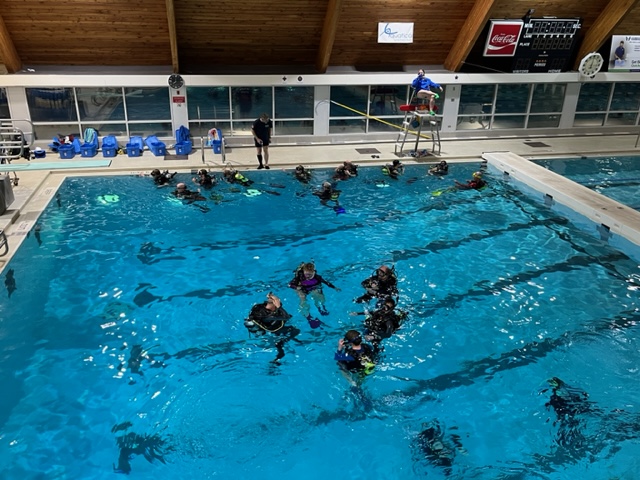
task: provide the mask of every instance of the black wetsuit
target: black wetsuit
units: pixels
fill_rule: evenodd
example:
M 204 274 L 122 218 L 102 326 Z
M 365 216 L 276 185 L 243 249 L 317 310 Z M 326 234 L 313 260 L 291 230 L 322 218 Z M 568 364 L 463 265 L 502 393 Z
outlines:
M 184 200 L 188 200 L 192 202 L 198 200 L 205 200 L 205 198 L 198 192 L 193 192 L 187 189 L 186 189 L 182 191 L 175 190 L 175 191 L 171 193 L 178 198 Z
M 398 313 L 394 310 L 383 306 L 383 307 L 375 311 L 365 319 L 366 334 L 375 336 L 374 344 L 384 338 L 388 338 L 399 329 L 406 315 L 404 312 Z
M 362 342 L 360 349 L 355 349 L 349 344 L 345 345 L 344 350 L 340 350 L 335 353 L 334 358 L 342 369 L 350 371 L 371 373 L 366 371 L 371 369 L 375 363 L 375 357 L 376 353 L 375 348 Z
M 448 165 L 445 165 L 439 164 L 430 169 L 429 172 L 430 173 L 434 175 L 444 175 L 448 174 Z
M 171 179 L 172 179 L 175 174 L 170 174 L 167 172 L 163 172 L 153 176 L 154 182 L 155 184 L 159 186 L 169 184 Z
M 333 176 L 334 180 L 347 180 L 353 176 L 357 176 L 357 166 L 353 165 L 350 169 L 348 166 L 343 165 L 338 167 L 337 167 Z
M 291 333 L 290 329 L 295 327 L 286 327 L 286 322 L 293 316 L 286 312 L 284 308 L 280 307 L 275 310 L 271 310 L 267 309 L 268 302 L 264 302 L 253 306 L 244 324 L 251 333 L 262 334 L 267 332 L 279 334 L 287 333 Z
M 213 187 L 215 185 L 216 181 L 215 177 L 208 174 L 201 176 L 197 179 L 197 183 L 201 186 L 208 189 L 209 188 Z
M 387 275 L 383 278 L 378 276 L 377 270 L 376 273 L 361 283 L 362 286 L 367 289 L 367 293 L 356 299 L 357 303 L 367 302 L 375 297 L 380 298 L 385 298 L 389 296 L 394 296 L 398 294 L 397 285 L 397 279 L 395 275 L 391 273 Z
M 311 172 L 310 172 L 306 170 L 296 170 L 294 174 L 296 179 L 301 182 L 306 184 L 307 182 L 308 184 L 311 178 Z

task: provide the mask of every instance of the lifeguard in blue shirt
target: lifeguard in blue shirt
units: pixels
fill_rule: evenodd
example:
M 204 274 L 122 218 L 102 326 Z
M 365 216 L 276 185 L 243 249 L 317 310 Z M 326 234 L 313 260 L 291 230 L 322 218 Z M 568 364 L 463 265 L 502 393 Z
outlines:
M 429 111 L 430 115 L 435 115 L 435 99 L 439 98 L 439 94 L 431 91 L 431 88 L 438 88 L 442 93 L 443 89 L 442 86 L 434 82 L 426 76 L 424 70 L 420 69 L 417 77 L 412 81 L 412 86 L 416 91 L 417 98 L 428 99 Z

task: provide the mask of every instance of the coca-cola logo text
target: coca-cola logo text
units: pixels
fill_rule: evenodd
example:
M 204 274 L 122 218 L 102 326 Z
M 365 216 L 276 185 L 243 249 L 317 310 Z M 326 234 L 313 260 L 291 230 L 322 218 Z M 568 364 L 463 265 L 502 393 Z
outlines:
M 494 44 L 502 44 L 506 45 L 514 43 L 517 39 L 516 35 L 500 34 L 496 34 L 498 35 L 494 35 L 491 39 L 491 43 Z

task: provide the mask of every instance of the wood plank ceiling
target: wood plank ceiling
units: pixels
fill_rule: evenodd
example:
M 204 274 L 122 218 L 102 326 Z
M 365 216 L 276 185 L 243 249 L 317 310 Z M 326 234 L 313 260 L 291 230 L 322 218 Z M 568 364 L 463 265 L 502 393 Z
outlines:
M 532 7 L 536 16 L 579 17 L 583 19 L 581 54 L 599 49 L 612 34 L 637 34 L 640 29 L 640 0 L 293 0 L 265 0 L 259 3 L 228 0 L 209 2 L 202 0 L 66 0 L 62 3 L 43 0 L 0 0 L 0 60 L 11 74 L 37 65 L 70 66 L 167 66 L 167 70 L 182 73 L 268 73 L 270 69 L 282 72 L 324 72 L 330 66 L 351 66 L 382 70 L 400 69 L 405 65 L 443 65 L 453 71 L 458 71 L 488 18 L 521 18 Z M 378 22 L 414 22 L 414 44 L 377 44 Z

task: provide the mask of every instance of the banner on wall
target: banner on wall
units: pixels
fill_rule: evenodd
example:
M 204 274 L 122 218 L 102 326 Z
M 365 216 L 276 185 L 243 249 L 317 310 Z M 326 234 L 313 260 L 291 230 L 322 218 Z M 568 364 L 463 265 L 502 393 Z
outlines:
M 378 43 L 413 43 L 413 35 L 414 23 L 378 23 Z
M 522 20 L 491 20 L 489 31 L 487 38 L 483 55 L 486 57 L 509 57 L 515 55 L 518 42 L 524 23 Z
M 640 36 L 626 35 L 614 35 L 612 38 L 611 49 L 609 59 L 609 66 L 608 70 L 612 72 L 640 72 Z

